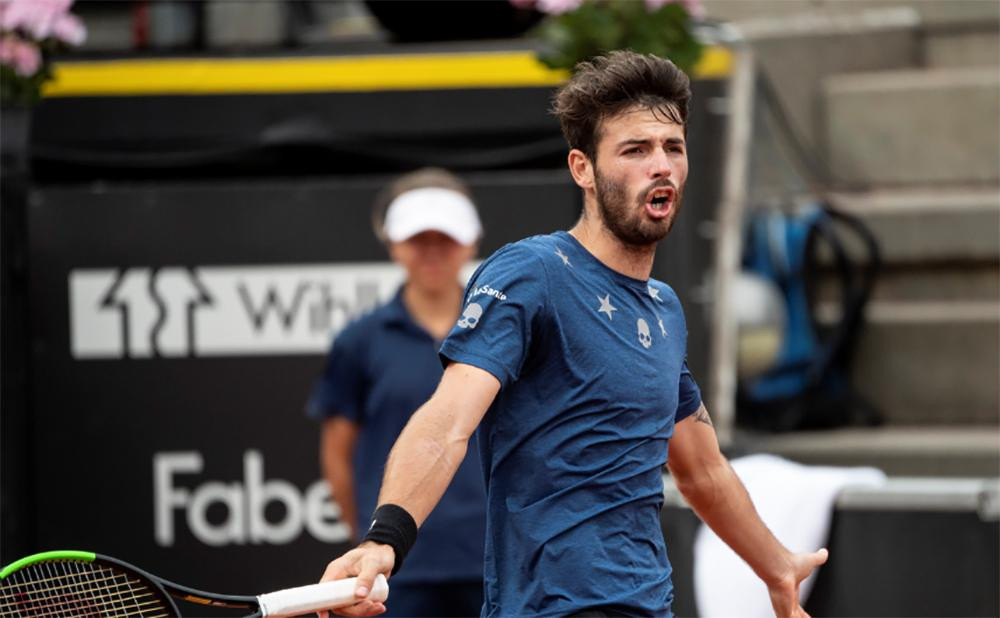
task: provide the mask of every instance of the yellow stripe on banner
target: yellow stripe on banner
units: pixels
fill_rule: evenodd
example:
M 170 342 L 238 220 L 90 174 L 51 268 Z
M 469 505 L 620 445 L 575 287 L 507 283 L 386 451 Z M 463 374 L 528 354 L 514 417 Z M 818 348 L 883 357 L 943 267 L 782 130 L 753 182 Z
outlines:
M 693 73 L 695 78 L 708 79 L 721 79 L 729 76 L 732 69 L 733 60 L 732 53 L 729 49 L 718 46 L 710 46 L 705 48 L 702 55 L 694 69 Z
M 43 94 L 50 97 L 156 95 L 184 95 L 374 91 L 387 90 L 423 90 L 469 88 L 540 87 L 557 85 L 567 78 L 567 71 L 549 69 L 537 60 L 532 51 L 511 52 L 377 56 L 271 58 L 251 59 L 167 59 L 60 63 L 55 66 L 54 79 L 45 85 Z M 694 73 L 697 77 L 714 78 L 728 75 L 731 63 L 730 51 L 721 48 L 708 48 Z

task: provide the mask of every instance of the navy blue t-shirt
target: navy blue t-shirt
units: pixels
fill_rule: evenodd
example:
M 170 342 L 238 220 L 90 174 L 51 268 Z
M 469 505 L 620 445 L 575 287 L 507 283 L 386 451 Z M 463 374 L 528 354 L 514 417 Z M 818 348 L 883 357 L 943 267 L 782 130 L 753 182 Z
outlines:
M 391 301 L 344 328 L 334 341 L 322 376 L 315 386 L 307 407 L 308 416 L 320 420 L 339 415 L 361 425 L 353 461 L 357 512 L 356 530 L 366 531 L 375 507 L 388 454 L 412 413 L 428 400 L 440 381 L 442 370 L 437 354 L 438 346 L 430 334 L 414 322 L 403 304 L 400 290 Z M 418 539 L 408 556 L 405 567 L 392 577 L 394 583 L 418 582 L 477 581 L 482 576 L 485 528 L 485 490 L 478 462 L 478 448 L 475 440 L 471 439 L 467 456 L 437 507 L 421 527 Z
M 470 364 L 492 373 L 503 385 L 478 430 L 488 500 L 484 616 L 563 615 L 595 606 L 613 607 L 628 615 L 669 616 L 672 597 L 671 571 L 658 518 L 663 498 L 662 470 L 675 423 L 699 409 L 701 395 L 685 363 L 686 327 L 679 299 L 670 287 L 658 281 L 633 279 L 608 268 L 567 233 L 559 232 L 507 245 L 484 262 L 469 282 L 463 315 L 441 348 L 442 361 Z

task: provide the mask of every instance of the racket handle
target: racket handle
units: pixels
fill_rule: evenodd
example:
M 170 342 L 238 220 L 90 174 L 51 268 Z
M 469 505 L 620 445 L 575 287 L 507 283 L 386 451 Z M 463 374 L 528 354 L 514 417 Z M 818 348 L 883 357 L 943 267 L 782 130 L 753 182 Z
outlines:
M 350 578 L 341 580 L 332 581 L 287 589 L 261 595 L 257 597 L 263 616 L 277 618 L 304 614 L 326 609 L 333 609 L 352 605 L 358 601 L 354 594 L 357 578 Z M 378 574 L 368 598 L 376 602 L 382 602 L 387 599 L 389 590 L 387 581 L 384 575 Z

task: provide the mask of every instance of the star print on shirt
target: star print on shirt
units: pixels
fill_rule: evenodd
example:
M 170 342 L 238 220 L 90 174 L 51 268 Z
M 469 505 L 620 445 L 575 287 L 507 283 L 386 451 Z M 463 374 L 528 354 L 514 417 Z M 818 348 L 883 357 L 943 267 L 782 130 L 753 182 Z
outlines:
M 562 259 L 563 263 L 567 266 L 572 267 L 572 265 L 569 260 L 568 256 L 561 251 L 558 247 L 555 251 L 555 254 Z
M 659 295 L 659 290 L 650 285 L 647 285 L 647 289 L 649 294 L 653 299 L 657 301 L 662 302 L 662 300 Z
M 658 318 L 658 324 L 661 331 L 661 333 L 663 337 L 667 337 L 667 332 L 663 323 L 662 318 Z
M 609 319 L 612 320 L 612 312 L 617 311 L 617 308 L 613 307 L 610 303 L 610 294 L 606 294 L 604 298 L 598 297 L 600 303 L 600 307 L 598 308 L 598 312 L 606 313 Z

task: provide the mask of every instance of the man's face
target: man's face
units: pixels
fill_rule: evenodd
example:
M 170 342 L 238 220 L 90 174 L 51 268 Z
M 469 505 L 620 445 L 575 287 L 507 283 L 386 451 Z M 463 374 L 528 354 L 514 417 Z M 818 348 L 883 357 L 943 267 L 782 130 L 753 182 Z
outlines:
M 687 154 L 683 126 L 670 121 L 664 115 L 645 108 L 635 108 L 604 120 L 601 124 L 594 171 L 595 190 L 598 211 L 606 227 L 625 244 L 639 246 L 654 244 L 667 235 L 680 208 L 688 170 Z

